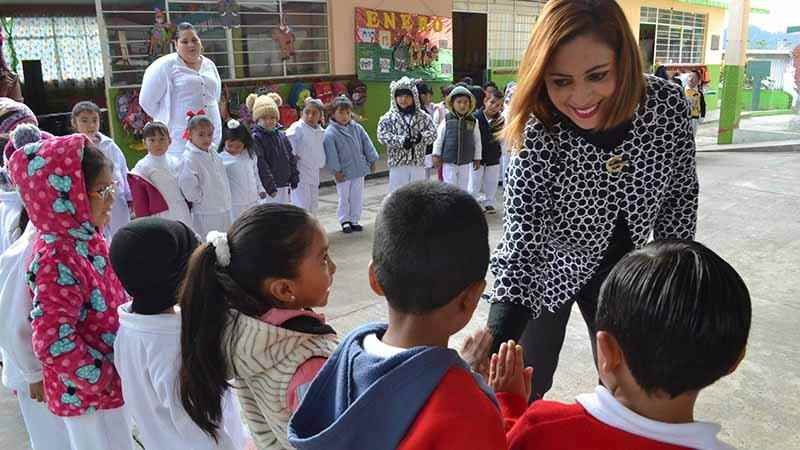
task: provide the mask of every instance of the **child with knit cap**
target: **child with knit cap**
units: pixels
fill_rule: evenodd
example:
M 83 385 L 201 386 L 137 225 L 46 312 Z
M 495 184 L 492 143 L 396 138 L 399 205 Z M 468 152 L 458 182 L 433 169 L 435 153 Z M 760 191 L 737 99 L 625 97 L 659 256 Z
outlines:
M 293 123 L 288 129 L 286 134 L 292 146 L 297 163 L 299 174 L 299 184 L 291 193 L 293 205 L 304 209 L 312 215 L 316 216 L 318 209 L 319 186 L 320 180 L 320 171 L 325 165 L 325 152 L 323 144 L 325 130 L 320 124 L 324 111 L 323 103 L 319 100 L 312 98 L 306 98 L 301 119 Z
M 279 129 L 279 107 L 282 103 L 281 97 L 276 93 L 269 93 L 265 95 L 250 94 L 247 99 L 247 105 L 256 124 L 252 132 L 253 146 L 257 157 L 259 173 L 262 183 L 268 195 L 265 202 L 270 203 L 291 204 L 291 191 L 297 188 L 299 181 L 299 174 L 296 161 L 292 153 L 292 146 L 285 133 Z
M 224 395 L 221 425 L 215 441 L 193 422 L 183 407 L 180 397 L 179 363 L 181 356 L 181 316 L 176 312 L 177 292 L 191 255 L 199 243 L 193 231 L 183 223 L 159 218 L 145 218 L 133 222 L 119 230 L 110 248 L 111 264 L 132 300 L 118 307 L 120 326 L 114 346 L 114 361 L 122 380 L 122 388 L 128 411 L 136 423 L 143 446 L 149 450 L 169 450 L 183 448 L 198 450 L 240 450 L 245 447 L 247 438 L 232 391 L 228 390 Z
M 481 132 L 476 120 L 472 113 L 475 109 L 476 101 L 470 90 L 462 86 L 456 86 L 448 96 L 446 101 L 449 111 L 438 127 L 436 139 L 434 143 L 433 154 L 434 163 L 438 167 L 443 167 L 443 178 L 445 182 L 455 185 L 466 191 L 469 183 L 470 172 L 480 168 L 482 156 L 482 149 Z

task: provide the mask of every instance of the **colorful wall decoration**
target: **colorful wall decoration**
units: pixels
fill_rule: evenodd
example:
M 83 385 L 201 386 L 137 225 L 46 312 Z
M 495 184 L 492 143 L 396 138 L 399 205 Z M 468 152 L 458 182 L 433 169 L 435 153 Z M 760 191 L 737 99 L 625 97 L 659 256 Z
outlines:
M 452 19 L 444 17 L 378 10 L 355 7 L 356 71 L 359 79 L 367 81 L 386 81 L 405 76 L 432 81 L 450 81 L 453 75 L 452 34 Z

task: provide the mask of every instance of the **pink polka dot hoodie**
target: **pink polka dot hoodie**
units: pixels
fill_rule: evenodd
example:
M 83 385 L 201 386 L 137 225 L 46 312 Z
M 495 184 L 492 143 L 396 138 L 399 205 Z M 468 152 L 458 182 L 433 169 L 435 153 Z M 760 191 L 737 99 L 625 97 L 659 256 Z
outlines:
M 27 145 L 14 154 L 9 164 L 11 172 L 30 217 L 38 232 L 27 276 L 33 299 L 32 320 L 34 352 L 42 364 L 45 393 L 49 410 L 59 416 L 80 416 L 98 410 L 118 408 L 123 405 L 120 379 L 113 365 L 113 344 L 118 327 L 117 307 L 127 299 L 120 282 L 109 264 L 107 244 L 101 234 L 90 222 L 90 205 L 81 166 L 83 148 L 89 142 L 82 135 L 70 135 Z

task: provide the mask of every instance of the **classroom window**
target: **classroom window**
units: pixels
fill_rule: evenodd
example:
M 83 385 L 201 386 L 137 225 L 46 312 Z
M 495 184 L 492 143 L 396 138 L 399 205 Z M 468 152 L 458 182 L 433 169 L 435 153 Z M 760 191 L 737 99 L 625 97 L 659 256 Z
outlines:
M 640 44 L 647 48 L 642 47 L 645 64 L 697 64 L 702 63 L 704 58 L 705 38 L 707 27 L 707 15 L 674 10 L 649 7 L 641 7 L 640 26 Z M 646 44 L 641 43 L 645 40 Z

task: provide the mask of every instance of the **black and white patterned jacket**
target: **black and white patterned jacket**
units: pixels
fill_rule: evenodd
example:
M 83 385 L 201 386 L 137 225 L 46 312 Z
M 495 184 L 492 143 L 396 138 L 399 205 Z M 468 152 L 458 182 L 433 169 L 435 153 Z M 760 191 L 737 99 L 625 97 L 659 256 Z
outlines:
M 655 239 L 670 238 L 694 239 L 698 201 L 698 184 L 695 161 L 695 146 L 687 103 L 680 88 L 672 83 L 648 76 L 646 96 L 633 118 L 631 131 L 621 144 L 609 153 L 589 143 L 570 125 L 560 121 L 549 131 L 533 117 L 526 127 L 522 150 L 510 162 L 505 198 L 504 235 L 491 260 L 491 269 L 496 278 L 493 287 L 486 295 L 490 302 L 514 303 L 527 307 L 535 318 L 541 313 L 542 306 L 552 311 L 572 299 L 597 269 L 609 242 L 618 215 L 624 214 L 636 248 L 646 245 L 652 232 Z M 611 174 L 605 165 L 609 158 L 621 155 L 629 162 L 629 170 Z
M 402 165 L 423 166 L 427 147 L 436 140 L 436 130 L 431 117 L 422 109 L 416 84 L 416 80 L 407 77 L 403 77 L 390 83 L 390 109 L 380 118 L 377 129 L 377 137 L 379 142 L 387 147 L 387 166 L 394 167 Z M 395 98 L 395 92 L 399 89 L 407 89 L 412 91 L 416 111 L 410 116 L 403 116 L 398 109 Z M 418 141 L 411 149 L 404 149 L 403 144 L 407 137 Z

